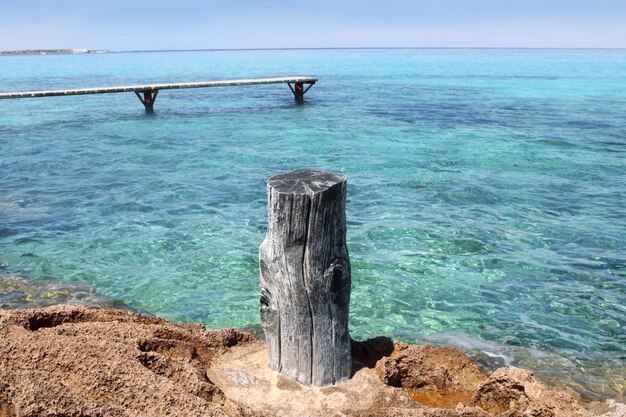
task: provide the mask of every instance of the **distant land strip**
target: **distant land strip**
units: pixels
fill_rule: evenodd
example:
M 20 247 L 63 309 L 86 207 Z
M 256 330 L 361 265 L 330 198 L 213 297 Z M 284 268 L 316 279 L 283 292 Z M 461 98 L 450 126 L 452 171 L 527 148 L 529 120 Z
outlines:
M 87 49 L 75 48 L 73 49 L 46 49 L 26 50 L 0 51 L 0 54 L 8 55 L 27 54 L 39 54 L 43 55 L 48 54 L 52 54 L 89 53 L 99 53 L 112 52 L 108 50 L 95 50 Z

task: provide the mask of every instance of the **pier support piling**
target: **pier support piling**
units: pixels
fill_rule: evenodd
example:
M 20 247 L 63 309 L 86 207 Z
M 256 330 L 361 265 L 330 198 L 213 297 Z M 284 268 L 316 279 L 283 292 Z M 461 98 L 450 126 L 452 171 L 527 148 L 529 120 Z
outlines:
M 304 86 L 304 82 L 295 82 L 293 87 L 290 82 L 288 85 L 293 94 L 296 101 L 296 102 L 300 103 L 304 102 L 304 95 L 315 83 L 315 81 L 308 83 L 309 84 L 307 88 L 305 90 Z
M 295 83 L 294 91 L 294 95 L 297 102 L 303 102 L 304 100 L 304 84 L 302 83 Z
M 267 182 L 269 216 L 267 234 L 260 248 L 260 280 L 261 286 L 260 313 L 268 350 L 270 367 L 304 384 L 323 386 L 339 383 L 348 379 L 351 371 L 351 352 L 348 328 L 349 303 L 351 287 L 351 272 L 346 240 L 345 202 L 346 198 L 346 178 L 342 175 L 322 171 L 299 170 L 273 177 Z
M 143 97 L 141 96 L 140 92 L 135 92 L 135 93 L 145 108 L 146 113 L 150 114 L 154 113 L 154 105 L 156 98 L 158 94 L 158 90 L 145 90 L 147 91 L 142 91 Z

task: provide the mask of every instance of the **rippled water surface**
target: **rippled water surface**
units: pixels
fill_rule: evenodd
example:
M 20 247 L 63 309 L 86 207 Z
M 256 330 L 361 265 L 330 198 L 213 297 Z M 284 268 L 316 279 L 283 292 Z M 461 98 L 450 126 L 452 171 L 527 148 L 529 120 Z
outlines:
M 201 321 L 212 327 L 258 324 L 258 281 L 257 251 L 266 229 L 265 179 L 275 174 L 304 167 L 338 171 L 348 176 L 348 242 L 353 268 L 351 331 L 356 339 L 382 334 L 409 341 L 426 340 L 457 344 L 510 364 L 532 366 L 537 372 L 586 386 L 590 393 L 624 398 L 626 371 L 626 51 L 578 50 L 312 50 L 131 53 L 0 57 L 1 91 L 302 74 L 321 78 L 307 94 L 306 105 L 295 105 L 286 85 L 160 92 L 154 117 L 146 116 L 133 93 L 0 101 L 0 264 L 31 279 L 72 283 L 139 310 L 177 321 Z

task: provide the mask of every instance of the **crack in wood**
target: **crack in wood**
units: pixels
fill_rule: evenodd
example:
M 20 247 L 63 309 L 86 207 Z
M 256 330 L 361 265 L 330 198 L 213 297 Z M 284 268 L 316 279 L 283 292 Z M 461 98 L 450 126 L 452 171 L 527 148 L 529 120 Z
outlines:
M 313 341 L 315 340 L 315 330 L 313 313 L 313 309 L 311 303 L 311 298 L 309 294 L 308 284 L 306 281 L 307 271 L 305 271 L 305 261 L 307 254 L 307 248 L 308 236 L 310 228 L 310 223 L 309 225 L 312 202 L 312 199 L 309 199 L 306 204 L 305 225 L 305 232 L 303 242 L 304 247 L 303 247 L 301 263 L 302 267 L 302 278 L 307 300 L 310 320 L 311 325 L 310 340 L 311 345 L 310 360 L 309 384 L 311 384 L 313 380 L 313 361 L 315 354 L 314 345 Z

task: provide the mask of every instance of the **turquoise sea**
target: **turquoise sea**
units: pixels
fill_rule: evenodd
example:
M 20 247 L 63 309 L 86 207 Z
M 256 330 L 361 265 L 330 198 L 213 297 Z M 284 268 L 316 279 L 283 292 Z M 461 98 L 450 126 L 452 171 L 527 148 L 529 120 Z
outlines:
M 530 367 L 544 380 L 557 381 L 590 397 L 626 397 L 626 50 L 399 49 L 395 50 L 298 50 L 151 52 L 0 57 L 0 91 L 7 91 L 289 75 L 314 75 L 320 79 L 298 106 L 285 85 L 161 91 L 152 117 L 147 115 L 133 93 L 0 101 L 0 274 L 17 273 L 31 282 L 58 283 L 71 301 L 106 299 L 175 321 L 200 321 L 211 327 L 258 325 L 258 248 L 266 230 L 266 178 L 299 167 L 343 172 L 348 178 L 348 239 L 353 275 L 350 327 L 354 339 L 385 335 L 401 340 L 458 345 L 490 366 L 507 365 Z M 16 285 L 0 285 L 0 307 L 44 305 L 48 293 L 25 297 Z

